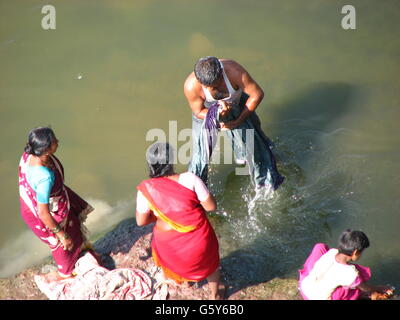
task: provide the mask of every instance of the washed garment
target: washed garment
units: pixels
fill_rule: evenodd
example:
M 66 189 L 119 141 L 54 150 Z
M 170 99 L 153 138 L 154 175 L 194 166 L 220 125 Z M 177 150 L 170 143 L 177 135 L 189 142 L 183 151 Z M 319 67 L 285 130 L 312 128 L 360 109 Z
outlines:
M 217 142 L 218 131 L 220 128 L 219 119 L 219 115 L 220 107 L 218 102 L 216 102 L 210 106 L 207 113 L 205 120 L 203 122 L 201 130 L 202 137 L 200 142 L 202 147 L 199 149 L 203 151 L 202 157 L 203 157 L 202 161 L 208 163 L 211 157 L 214 148 Z
M 152 292 L 152 280 L 146 273 L 139 269 L 129 268 L 118 268 L 111 271 L 99 265 L 96 259 L 88 251 L 77 261 L 75 269 L 76 276 L 74 277 L 58 281 L 46 282 L 44 276 L 36 275 L 34 279 L 40 290 L 51 300 L 141 300 L 149 296 Z

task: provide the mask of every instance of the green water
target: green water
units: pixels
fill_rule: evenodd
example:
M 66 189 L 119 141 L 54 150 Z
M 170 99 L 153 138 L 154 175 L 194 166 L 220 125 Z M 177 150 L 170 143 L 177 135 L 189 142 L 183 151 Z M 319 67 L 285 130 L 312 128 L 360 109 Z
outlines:
M 341 231 L 347 228 L 361 229 L 370 237 L 371 245 L 359 262 L 372 268 L 374 282 L 400 286 L 399 262 L 400 250 L 399 219 L 400 162 L 398 122 L 400 118 L 400 42 L 399 1 L 352 0 L 357 16 L 357 30 L 343 30 L 341 8 L 348 2 L 315 0 L 299 1 L 227 1 L 8 1 L 0 0 L 0 176 L 1 229 L 0 236 L 0 276 L 8 276 L 37 261 L 48 252 L 23 224 L 19 214 L 17 166 L 29 130 L 39 125 L 51 125 L 60 140 L 58 154 L 66 170 L 66 183 L 97 207 L 92 223 L 93 237 L 109 230 L 119 222 L 134 215 L 135 187 L 147 174 L 144 153 L 151 142 L 144 139 L 150 129 L 159 128 L 168 133 L 169 121 L 177 121 L 178 131 L 191 127 L 190 111 L 183 94 L 183 83 L 198 58 L 207 55 L 234 59 L 244 66 L 265 91 L 265 99 L 257 109 L 265 132 L 276 143 L 275 150 L 281 172 L 286 176 L 285 184 L 274 194 L 256 195 L 249 187 L 249 177 L 234 175 L 235 165 L 212 166 L 211 188 L 218 200 L 219 210 L 211 218 L 220 240 L 223 267 L 246 285 L 279 276 L 295 276 L 315 242 L 325 242 L 334 247 Z M 41 26 L 41 9 L 47 3 L 56 7 L 56 29 L 44 31 Z M 185 170 L 185 164 L 178 164 L 178 170 Z

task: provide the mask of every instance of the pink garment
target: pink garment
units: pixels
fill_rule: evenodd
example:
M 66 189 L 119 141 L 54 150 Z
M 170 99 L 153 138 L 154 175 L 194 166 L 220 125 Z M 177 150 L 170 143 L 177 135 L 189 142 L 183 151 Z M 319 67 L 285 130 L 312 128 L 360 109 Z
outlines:
M 83 217 L 93 210 L 93 208 L 68 187 L 64 185 L 64 171 L 61 162 L 54 156 L 50 156 L 55 166 L 54 174 L 55 180 L 50 196 L 49 207 L 50 212 L 54 220 L 70 235 L 74 245 L 72 251 L 66 251 L 54 233 L 50 231 L 47 227 L 41 220 L 38 213 L 38 207 L 36 193 L 29 184 L 26 176 L 27 168 L 31 154 L 23 153 L 19 166 L 19 182 L 20 204 L 21 215 L 24 221 L 38 238 L 49 246 L 61 276 L 68 276 L 72 274 L 75 264 L 81 251 L 81 247 L 85 240 L 84 236 L 81 231 L 81 222 Z
M 309 300 L 302 291 L 300 285 L 304 278 L 309 274 L 312 269 L 314 265 L 319 259 L 323 255 L 328 251 L 329 251 L 329 247 L 325 244 L 321 243 L 317 243 L 314 247 L 311 253 L 304 264 L 303 269 L 299 270 L 299 284 L 300 292 L 304 300 Z M 331 296 L 331 300 L 357 300 L 360 296 L 360 291 L 358 288 L 352 289 L 353 288 L 337 287 Z M 353 285 L 354 288 L 363 282 L 369 281 L 371 274 L 370 268 L 354 264 L 359 274 Z

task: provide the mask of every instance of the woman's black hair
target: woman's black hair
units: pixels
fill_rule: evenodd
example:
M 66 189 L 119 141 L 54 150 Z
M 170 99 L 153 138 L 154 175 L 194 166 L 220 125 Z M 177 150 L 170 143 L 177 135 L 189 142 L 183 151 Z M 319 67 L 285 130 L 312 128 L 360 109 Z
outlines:
M 368 238 L 362 231 L 358 231 L 350 229 L 346 229 L 341 235 L 339 241 L 338 252 L 350 256 L 354 253 L 355 249 L 359 252 L 361 252 L 365 249 L 369 247 L 370 243 Z
M 216 80 L 220 78 L 222 74 L 222 69 L 220 61 L 215 57 L 211 56 L 207 56 L 199 59 L 196 63 L 194 67 L 194 72 L 197 80 L 202 84 L 206 86 L 213 84 Z
M 52 129 L 48 127 L 39 127 L 31 130 L 28 136 L 28 141 L 24 149 L 25 152 L 36 156 L 40 156 L 44 154 L 48 150 L 55 139 L 55 135 Z
M 149 174 L 150 178 L 162 177 L 167 176 L 174 174 L 173 163 L 173 150 L 169 143 L 165 142 L 156 142 L 149 147 L 146 153 L 146 158 L 149 169 Z

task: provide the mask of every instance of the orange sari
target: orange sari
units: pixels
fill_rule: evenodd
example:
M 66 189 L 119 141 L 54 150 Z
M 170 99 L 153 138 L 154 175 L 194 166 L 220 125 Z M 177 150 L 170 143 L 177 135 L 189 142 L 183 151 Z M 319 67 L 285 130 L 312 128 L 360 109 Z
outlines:
M 205 279 L 215 271 L 219 266 L 220 262 L 218 241 L 215 233 L 195 192 L 168 178 L 160 177 L 143 181 L 137 188 L 149 202 L 149 206 L 158 218 L 166 222 L 173 229 L 168 231 L 162 231 L 155 227 L 153 231 L 152 250 L 155 263 L 163 269 L 166 276 L 173 279 L 179 283 L 183 281 L 199 281 Z

